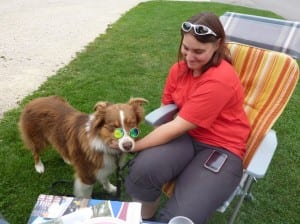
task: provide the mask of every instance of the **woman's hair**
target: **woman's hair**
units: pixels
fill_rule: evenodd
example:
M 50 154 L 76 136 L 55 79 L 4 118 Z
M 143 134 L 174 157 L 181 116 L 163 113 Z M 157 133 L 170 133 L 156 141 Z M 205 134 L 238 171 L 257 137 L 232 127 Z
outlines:
M 231 58 L 230 53 L 228 49 L 225 44 L 225 32 L 223 27 L 222 24 L 219 19 L 214 13 L 208 12 L 203 12 L 198 14 L 191 17 L 187 22 L 189 22 L 195 25 L 202 25 L 206 26 L 213 31 L 216 35 L 215 37 L 213 34 L 199 35 L 198 35 L 194 32 L 194 28 L 189 31 L 199 42 L 204 43 L 215 43 L 219 40 L 219 47 L 214 54 L 209 62 L 203 67 L 202 72 L 204 72 L 208 69 L 213 66 L 217 66 L 221 63 L 222 59 L 224 59 L 230 63 L 231 63 Z M 186 32 L 181 29 L 181 40 L 179 48 L 178 59 L 178 60 L 182 60 L 183 59 L 183 55 L 181 53 L 181 48 L 183 40 L 184 34 L 186 34 Z

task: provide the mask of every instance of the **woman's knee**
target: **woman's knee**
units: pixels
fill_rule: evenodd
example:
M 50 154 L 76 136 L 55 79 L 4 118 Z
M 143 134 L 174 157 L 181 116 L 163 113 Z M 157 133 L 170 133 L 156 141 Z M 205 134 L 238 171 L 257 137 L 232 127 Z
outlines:
M 152 163 L 156 160 L 152 156 L 148 156 L 144 154 L 150 154 L 148 153 L 141 152 L 140 154 L 129 163 L 129 171 L 127 176 L 132 182 L 137 183 L 145 184 L 150 185 L 149 181 L 151 180 L 151 176 L 155 176 L 156 174 L 156 170 L 152 168 L 155 168 Z
M 157 189 L 161 189 L 164 183 L 168 181 L 172 177 L 172 173 L 168 169 L 166 162 L 161 157 L 157 157 L 156 153 L 149 152 L 155 149 L 150 149 L 141 153 L 134 159 L 130 162 L 129 166 L 129 170 L 128 174 L 126 178 L 126 187 L 135 185 L 138 188 L 145 188 L 149 189 L 152 188 Z
M 130 162 L 128 175 L 126 176 L 125 183 L 126 191 L 130 196 L 143 201 L 153 201 L 159 197 L 161 191 L 160 189 L 162 184 L 160 182 L 156 177 L 160 175 L 153 169 L 152 170 L 153 165 L 151 165 L 151 161 L 149 161 L 153 159 L 150 155 L 148 160 L 147 157 L 143 152 Z
M 161 191 L 162 185 L 177 176 L 192 159 L 194 155 L 194 149 L 191 140 L 188 136 L 183 136 L 167 144 L 155 147 L 145 150 L 141 152 L 130 162 L 128 175 L 127 175 L 125 184 L 127 192 L 131 195 L 136 197 L 140 199 L 147 200 L 144 198 L 144 194 L 153 195 L 147 198 L 148 201 L 156 199 L 159 195 Z
M 141 180 L 145 183 L 152 185 L 161 185 L 173 178 L 175 175 L 176 177 L 192 159 L 194 155 L 194 149 L 191 141 L 188 136 L 183 136 L 167 144 L 151 148 L 140 152 L 137 157 L 132 160 L 129 166 L 129 175 L 134 182 Z

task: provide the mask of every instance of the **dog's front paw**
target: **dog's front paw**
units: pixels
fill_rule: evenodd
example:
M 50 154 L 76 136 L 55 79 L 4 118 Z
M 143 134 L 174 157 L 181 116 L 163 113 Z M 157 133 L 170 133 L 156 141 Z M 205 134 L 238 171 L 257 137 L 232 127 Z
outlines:
M 38 173 L 44 173 L 45 167 L 44 169 L 44 165 L 40 160 L 36 165 L 35 163 L 35 168 Z
M 103 185 L 104 188 L 107 192 L 112 193 L 116 193 L 117 191 L 117 187 L 110 183 L 108 183 L 104 185 L 103 183 Z

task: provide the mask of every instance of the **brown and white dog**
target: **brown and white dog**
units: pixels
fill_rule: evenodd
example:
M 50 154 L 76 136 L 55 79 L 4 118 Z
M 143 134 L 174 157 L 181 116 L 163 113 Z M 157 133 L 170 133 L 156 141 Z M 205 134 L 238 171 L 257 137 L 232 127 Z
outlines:
M 38 173 L 44 173 L 44 166 L 40 158 L 40 152 L 51 144 L 59 153 L 67 164 L 71 164 L 75 170 L 74 193 L 75 197 L 91 197 L 93 186 L 97 180 L 102 184 L 105 190 L 111 193 L 116 192 L 116 187 L 110 183 L 108 176 L 116 169 L 116 157 L 126 152 L 130 152 L 134 147 L 134 138 L 137 134 L 137 127 L 143 119 L 144 115 L 143 105 L 148 101 L 143 98 L 131 98 L 128 103 L 121 104 L 111 104 L 107 102 L 98 102 L 94 107 L 94 113 L 89 115 L 76 110 L 63 99 L 57 96 L 50 96 L 35 99 L 28 103 L 22 111 L 19 123 L 20 132 L 25 145 L 32 151 L 35 163 L 35 168 Z M 116 140 L 120 149 L 113 149 L 107 146 Z

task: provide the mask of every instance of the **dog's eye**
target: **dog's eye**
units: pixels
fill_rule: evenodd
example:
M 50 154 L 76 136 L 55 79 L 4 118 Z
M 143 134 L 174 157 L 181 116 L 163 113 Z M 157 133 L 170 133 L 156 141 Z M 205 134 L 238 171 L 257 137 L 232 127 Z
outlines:
M 111 132 L 113 132 L 115 130 L 115 126 L 113 125 L 106 125 L 105 127 Z
M 139 137 L 138 136 L 140 132 L 138 128 L 133 128 L 131 129 L 130 130 L 129 135 L 133 138 Z
M 123 137 L 124 135 L 124 130 L 121 128 L 116 128 L 114 131 L 114 137 L 118 139 Z

